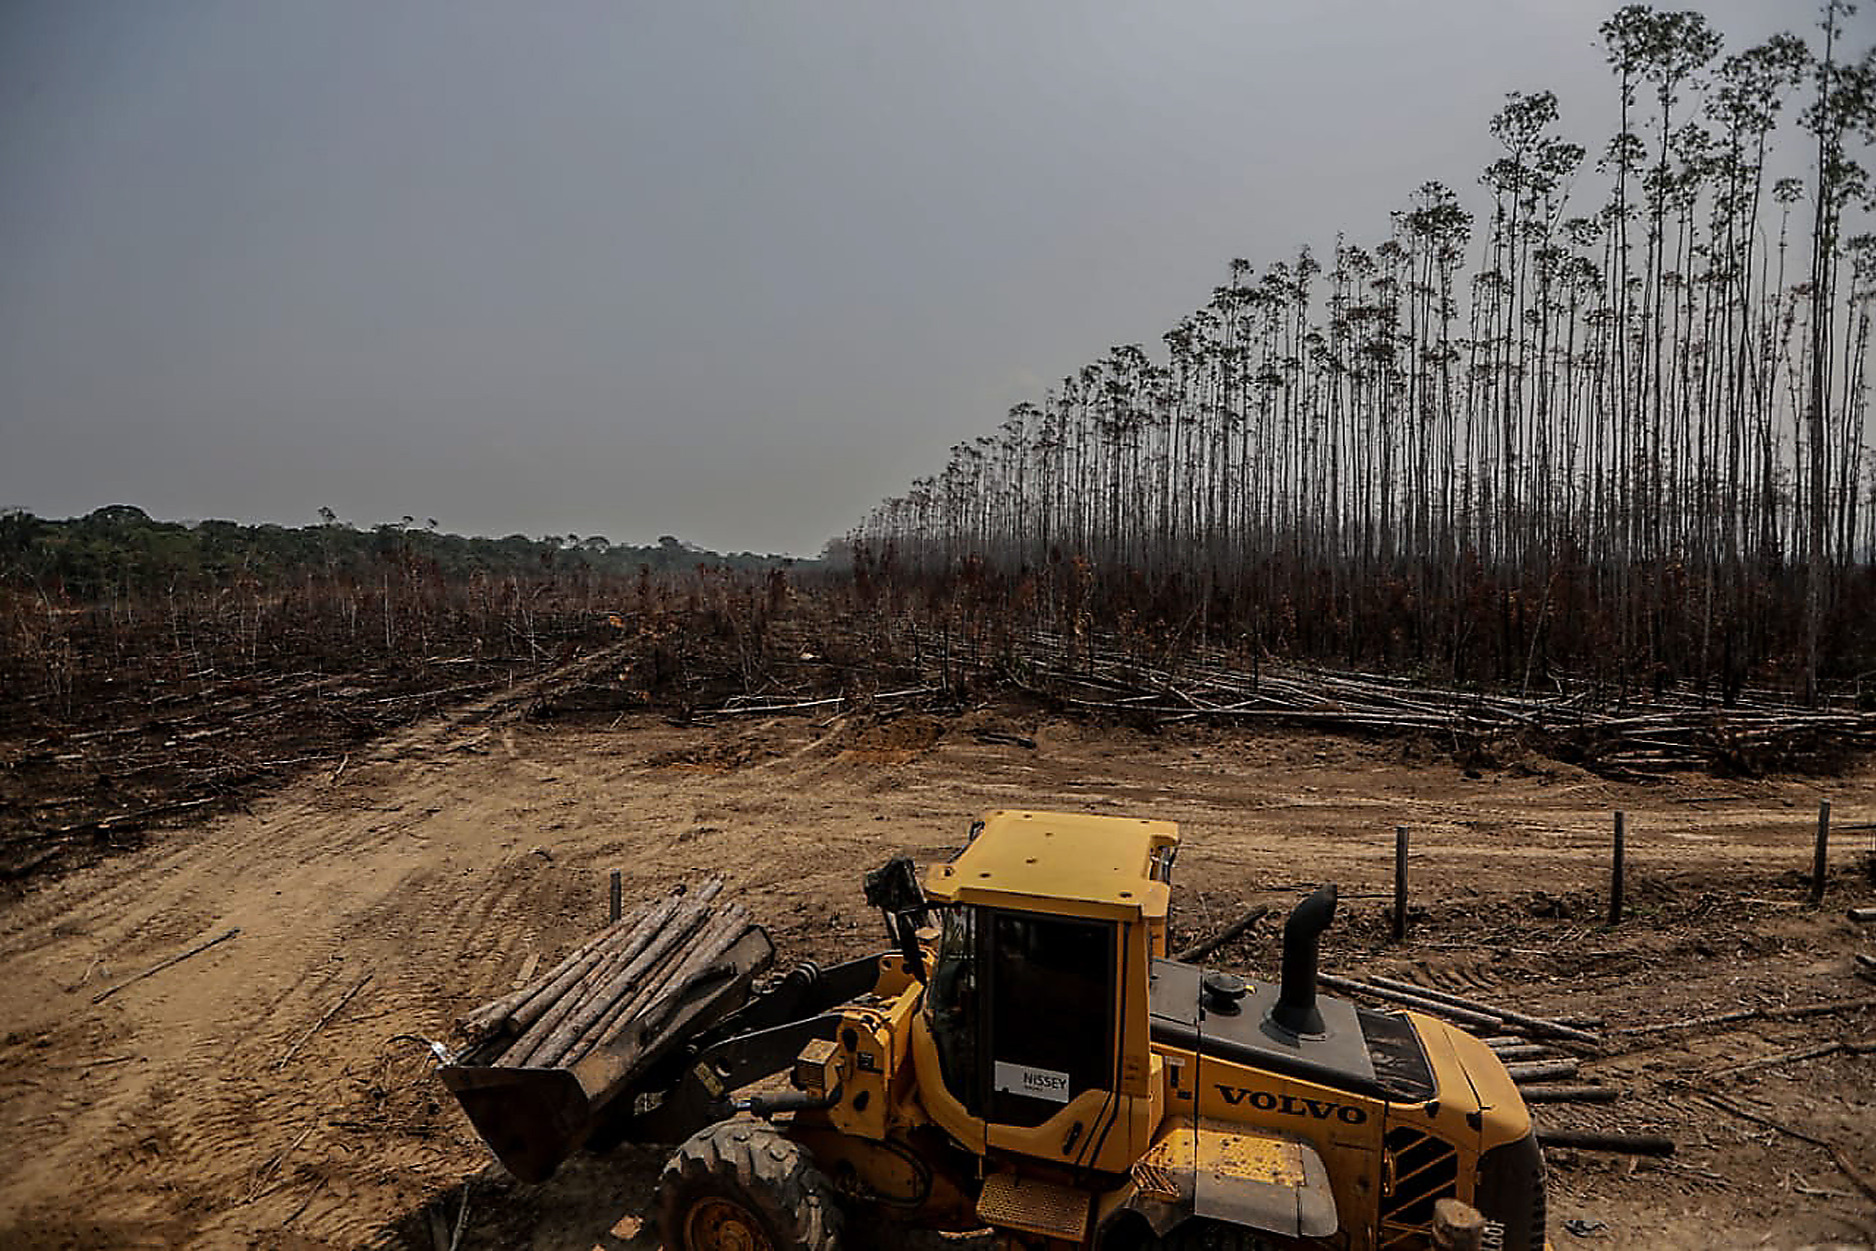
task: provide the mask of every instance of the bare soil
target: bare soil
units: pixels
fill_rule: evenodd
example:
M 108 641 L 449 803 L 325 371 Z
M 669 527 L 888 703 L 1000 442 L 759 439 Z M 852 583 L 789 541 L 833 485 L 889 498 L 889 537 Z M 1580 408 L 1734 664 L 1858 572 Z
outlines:
M 878 922 L 860 900 L 859 874 L 894 852 L 945 855 L 982 809 L 1040 807 L 1172 817 L 1183 825 L 1174 937 L 1212 933 L 1256 901 L 1283 907 L 1322 880 L 1338 881 L 1347 902 L 1325 946 L 1330 969 L 1407 977 L 1537 1012 L 1605 1017 L 1611 1043 L 1583 1074 L 1632 1091 L 1613 1107 L 1541 1109 L 1542 1123 L 1667 1132 L 1680 1146 L 1667 1161 L 1552 1152 L 1552 1237 L 1558 1248 L 1867 1246 L 1876 1243 L 1876 1212 L 1823 1149 L 1706 1105 L 1705 1090 L 1836 1147 L 1865 1176 L 1876 1175 L 1876 1057 L 1838 1055 L 1726 1075 L 1727 1066 L 1832 1040 L 1876 1037 L 1876 987 L 1855 977 L 1850 952 L 1876 945 L 1842 910 L 1876 902 L 1876 767 L 1824 780 L 1684 781 L 1627 786 L 1535 758 L 1464 767 L 1417 743 L 1187 729 L 1152 733 L 1074 723 L 1009 706 L 942 718 L 910 713 L 890 722 L 779 720 L 684 729 L 638 712 L 586 725 L 502 724 L 456 715 L 421 722 L 206 823 L 156 832 L 143 847 L 51 880 L 28 880 L 1 913 L 0 1127 L 10 1158 L 0 1178 L 0 1246 L 15 1248 L 447 1246 L 460 1218 L 462 1248 L 635 1249 L 661 1152 L 637 1147 L 573 1163 L 543 1188 L 503 1179 L 407 1034 L 444 1038 L 456 1014 L 500 993 L 603 921 L 608 870 L 623 868 L 630 898 L 713 872 L 749 901 L 788 959 L 841 957 L 878 946 Z M 1615 1029 L 1761 1005 L 1861 1000 L 1865 1006 L 1811 1019 L 1626 1036 Z M 1613 931 L 1602 924 L 1611 809 L 1629 812 L 1631 919 Z M 1387 941 L 1394 825 L 1412 828 L 1413 929 L 1404 947 Z M 1817 799 L 1833 798 L 1837 835 L 1827 908 L 1803 907 Z M 1268 923 L 1212 960 L 1265 976 L 1276 969 L 1276 927 Z M 94 995 L 236 925 L 239 935 L 94 1003 Z M 310 1038 L 306 1032 L 368 973 L 366 986 Z

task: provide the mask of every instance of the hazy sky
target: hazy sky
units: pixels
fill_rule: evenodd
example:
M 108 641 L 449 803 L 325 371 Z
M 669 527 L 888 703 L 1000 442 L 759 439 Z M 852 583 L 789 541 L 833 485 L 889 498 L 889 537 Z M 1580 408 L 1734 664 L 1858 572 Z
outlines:
M 1493 153 L 1484 123 L 1508 90 L 1557 90 L 1566 132 L 1596 150 L 1612 127 L 1613 91 L 1595 37 L 1614 0 L 1169 0 L 945 3 L 471 2 L 464 0 L 0 0 L 0 502 L 59 517 L 122 501 L 168 517 L 312 522 L 321 505 L 363 525 L 411 515 L 463 533 L 595 533 L 639 543 L 669 532 L 714 548 L 811 552 L 1021 402 L 1116 343 L 1156 340 L 1243 256 L 1260 265 L 1305 242 L 1376 241 L 1415 185 L 1439 177 L 1477 206 L 1476 173 Z M 1702 6 L 1734 48 L 1815 19 L 1803 0 L 1726 0 Z M 1851 35 L 1860 50 L 1876 28 L 1866 4 Z

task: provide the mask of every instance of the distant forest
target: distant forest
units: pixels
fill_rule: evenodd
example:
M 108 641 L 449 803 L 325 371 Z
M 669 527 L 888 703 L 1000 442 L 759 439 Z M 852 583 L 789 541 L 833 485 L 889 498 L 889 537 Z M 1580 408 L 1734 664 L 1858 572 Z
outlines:
M 434 520 L 420 524 L 413 518 L 359 529 L 324 509 L 320 524 L 298 527 L 213 520 L 185 523 L 154 520 L 138 507 L 118 503 L 69 520 L 48 520 L 16 508 L 0 512 L 0 585 L 37 591 L 59 601 L 78 604 L 224 588 L 245 582 L 260 587 L 298 584 L 309 576 L 374 584 L 388 571 L 404 576 L 429 576 L 446 582 L 539 577 L 631 579 L 642 573 L 688 572 L 698 567 L 758 572 L 797 563 L 783 556 L 709 552 L 667 535 L 650 547 L 612 543 L 602 536 L 468 537 L 439 531 Z
M 1827 0 L 1812 31 L 1733 51 L 1701 13 L 1628 5 L 1599 27 L 1620 119 L 1616 135 L 1570 137 L 1562 104 L 1550 91 L 1513 92 L 1483 127 L 1497 147 L 1472 192 L 1429 181 L 1408 193 L 1370 243 L 1339 236 L 1325 255 L 1308 247 L 1259 267 L 1237 258 L 1207 300 L 1165 333 L 1160 348 L 1120 345 L 1009 412 L 996 431 L 953 448 L 948 465 L 877 507 L 849 537 L 862 582 L 1074 639 L 1106 631 L 1169 649 L 1194 642 L 1533 688 L 1573 674 L 1613 680 L 1623 693 L 1685 682 L 1729 703 L 1750 682 L 1773 681 L 1816 698 L 1820 684 L 1876 678 L 1876 466 L 1868 372 L 1876 235 L 1859 231 L 1876 201 L 1863 153 L 1876 136 L 1876 49 L 1846 47 L 1851 4 Z
M 320 523 L 299 527 L 212 520 L 187 523 L 155 520 L 138 507 L 117 503 L 68 520 L 47 520 L 20 509 L 0 510 L 0 692 L 23 700 L 0 699 L 0 734 L 15 715 L 38 727 L 74 724 L 140 693 L 169 700 L 221 698 L 229 681 L 290 682 L 350 672 L 404 716 L 444 689 L 485 691 L 522 670 L 616 643 L 636 629 L 661 639 L 665 619 L 685 620 L 732 603 L 746 617 L 750 606 L 784 601 L 799 563 L 785 557 L 710 553 L 666 535 L 654 546 L 614 545 L 601 536 L 463 537 L 411 518 L 361 529 L 322 509 Z M 319 712 L 375 726 L 375 713 Z

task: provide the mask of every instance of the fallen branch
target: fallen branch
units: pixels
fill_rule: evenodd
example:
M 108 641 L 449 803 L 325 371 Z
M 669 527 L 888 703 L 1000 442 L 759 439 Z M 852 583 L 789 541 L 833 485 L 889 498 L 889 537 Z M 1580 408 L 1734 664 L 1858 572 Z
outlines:
M 1717 1076 L 1729 1075 L 1838 1054 L 1876 1054 L 1876 1039 L 1861 1042 L 1837 1040 L 1832 1042 L 1764 1057 L 1712 1070 L 1710 1075 Z
M 316 1116 L 289 1146 L 270 1160 L 259 1172 L 246 1197 L 245 1202 L 253 1202 L 276 1173 L 281 1165 L 304 1141 L 319 1124 Z
M 1238 920 L 1211 938 L 1190 945 L 1173 954 L 1172 959 L 1182 962 L 1189 962 L 1201 959 L 1247 932 L 1270 911 L 1268 907 L 1259 906 L 1251 909 Z
M 1747 1009 L 1717 1015 L 1635 1026 L 1619 1027 L 1610 1032 L 1621 1035 L 1636 1035 L 1688 1028 L 1695 1028 L 1762 1019 L 1792 1020 L 1844 1011 L 1855 1011 L 1876 1007 L 1876 996 L 1856 999 L 1785 1007 L 1771 1007 Z
M 457 1251 L 466 1227 L 470 1190 L 474 1180 L 472 1176 L 464 1181 L 458 1215 L 452 1231 L 447 1251 Z
M 221 796 L 206 797 L 160 804 L 135 811 L 58 827 L 46 832 L 49 836 L 60 836 L 89 831 L 108 831 L 122 824 L 138 822 L 151 818 L 200 807 L 216 802 Z
M 303 1045 L 307 1041 L 330 1021 L 372 979 L 373 974 L 369 972 L 349 990 L 299 1038 L 275 1064 L 275 1069 L 283 1069 Z
M 93 997 L 91 1002 L 97 1005 L 120 991 L 237 935 L 240 931 L 240 927 L 234 927 L 218 936 L 164 961 L 146 971 L 102 991 Z
M 1826 1152 L 1841 1172 L 1860 1189 L 1871 1202 L 1876 1203 L 1876 1183 L 1862 1173 L 1834 1143 L 1745 1109 L 1726 1097 L 1712 1092 L 1702 1092 L 1705 1100 L 1721 1110 L 1818 1147 Z

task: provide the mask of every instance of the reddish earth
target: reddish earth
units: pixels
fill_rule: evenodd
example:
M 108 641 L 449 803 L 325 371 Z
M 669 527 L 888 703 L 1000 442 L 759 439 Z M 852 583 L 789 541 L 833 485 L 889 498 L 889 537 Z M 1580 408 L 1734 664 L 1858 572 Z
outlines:
M 1667 1161 L 1553 1153 L 1552 1235 L 1557 1247 L 1787 1247 L 1876 1243 L 1876 1214 L 1824 1149 L 1704 1103 L 1704 1091 L 1837 1147 L 1854 1169 L 1876 1176 L 1876 1056 L 1836 1055 L 1727 1074 L 1729 1066 L 1832 1040 L 1876 1037 L 1876 987 L 1854 976 L 1851 951 L 1876 949 L 1876 931 L 1845 920 L 1844 906 L 1876 904 L 1876 768 L 1828 779 L 1617 784 L 1537 759 L 1469 772 L 1420 745 L 1281 734 L 1103 729 L 1009 709 L 871 723 L 793 719 L 682 729 L 641 713 L 581 728 L 427 720 L 212 822 L 157 832 L 141 848 L 23 888 L 0 914 L 4 1176 L 0 1178 L 0 1245 L 11 1248 L 419 1246 L 462 1217 L 461 1247 L 579 1251 L 647 1245 L 638 1225 L 662 1153 L 640 1147 L 577 1162 L 539 1189 L 503 1180 L 404 1032 L 444 1037 L 454 1017 L 566 949 L 603 918 L 607 870 L 622 867 L 632 898 L 705 873 L 721 873 L 768 925 L 786 959 L 855 954 L 878 944 L 877 920 L 860 901 L 859 873 L 896 851 L 943 855 L 979 810 L 1023 806 L 1162 816 L 1180 821 L 1186 840 L 1176 879 L 1175 937 L 1211 933 L 1255 901 L 1284 906 L 1320 880 L 1339 881 L 1348 901 L 1325 945 L 1329 968 L 1406 977 L 1534 1011 L 1605 1017 L 1610 1044 L 1583 1074 L 1633 1092 L 1613 1107 L 1543 1110 L 1542 1122 L 1667 1132 L 1681 1148 Z M 1862 1000 L 1865 1006 L 1808 1019 L 1623 1036 L 1620 1028 L 1763 1005 Z M 1630 813 L 1631 919 L 1614 931 L 1601 924 L 1611 809 Z M 1389 945 L 1385 911 L 1396 823 L 1412 829 L 1413 929 L 1406 946 Z M 1827 909 L 1802 906 L 1817 799 L 1833 798 L 1838 835 Z M 1275 926 L 1267 925 L 1214 960 L 1267 975 L 1275 969 Z M 240 934 L 95 1003 L 94 995 L 237 925 Z M 295 1042 L 367 974 L 365 987 L 285 1061 Z M 978 737 L 985 732 L 1031 736 L 1033 748 Z

